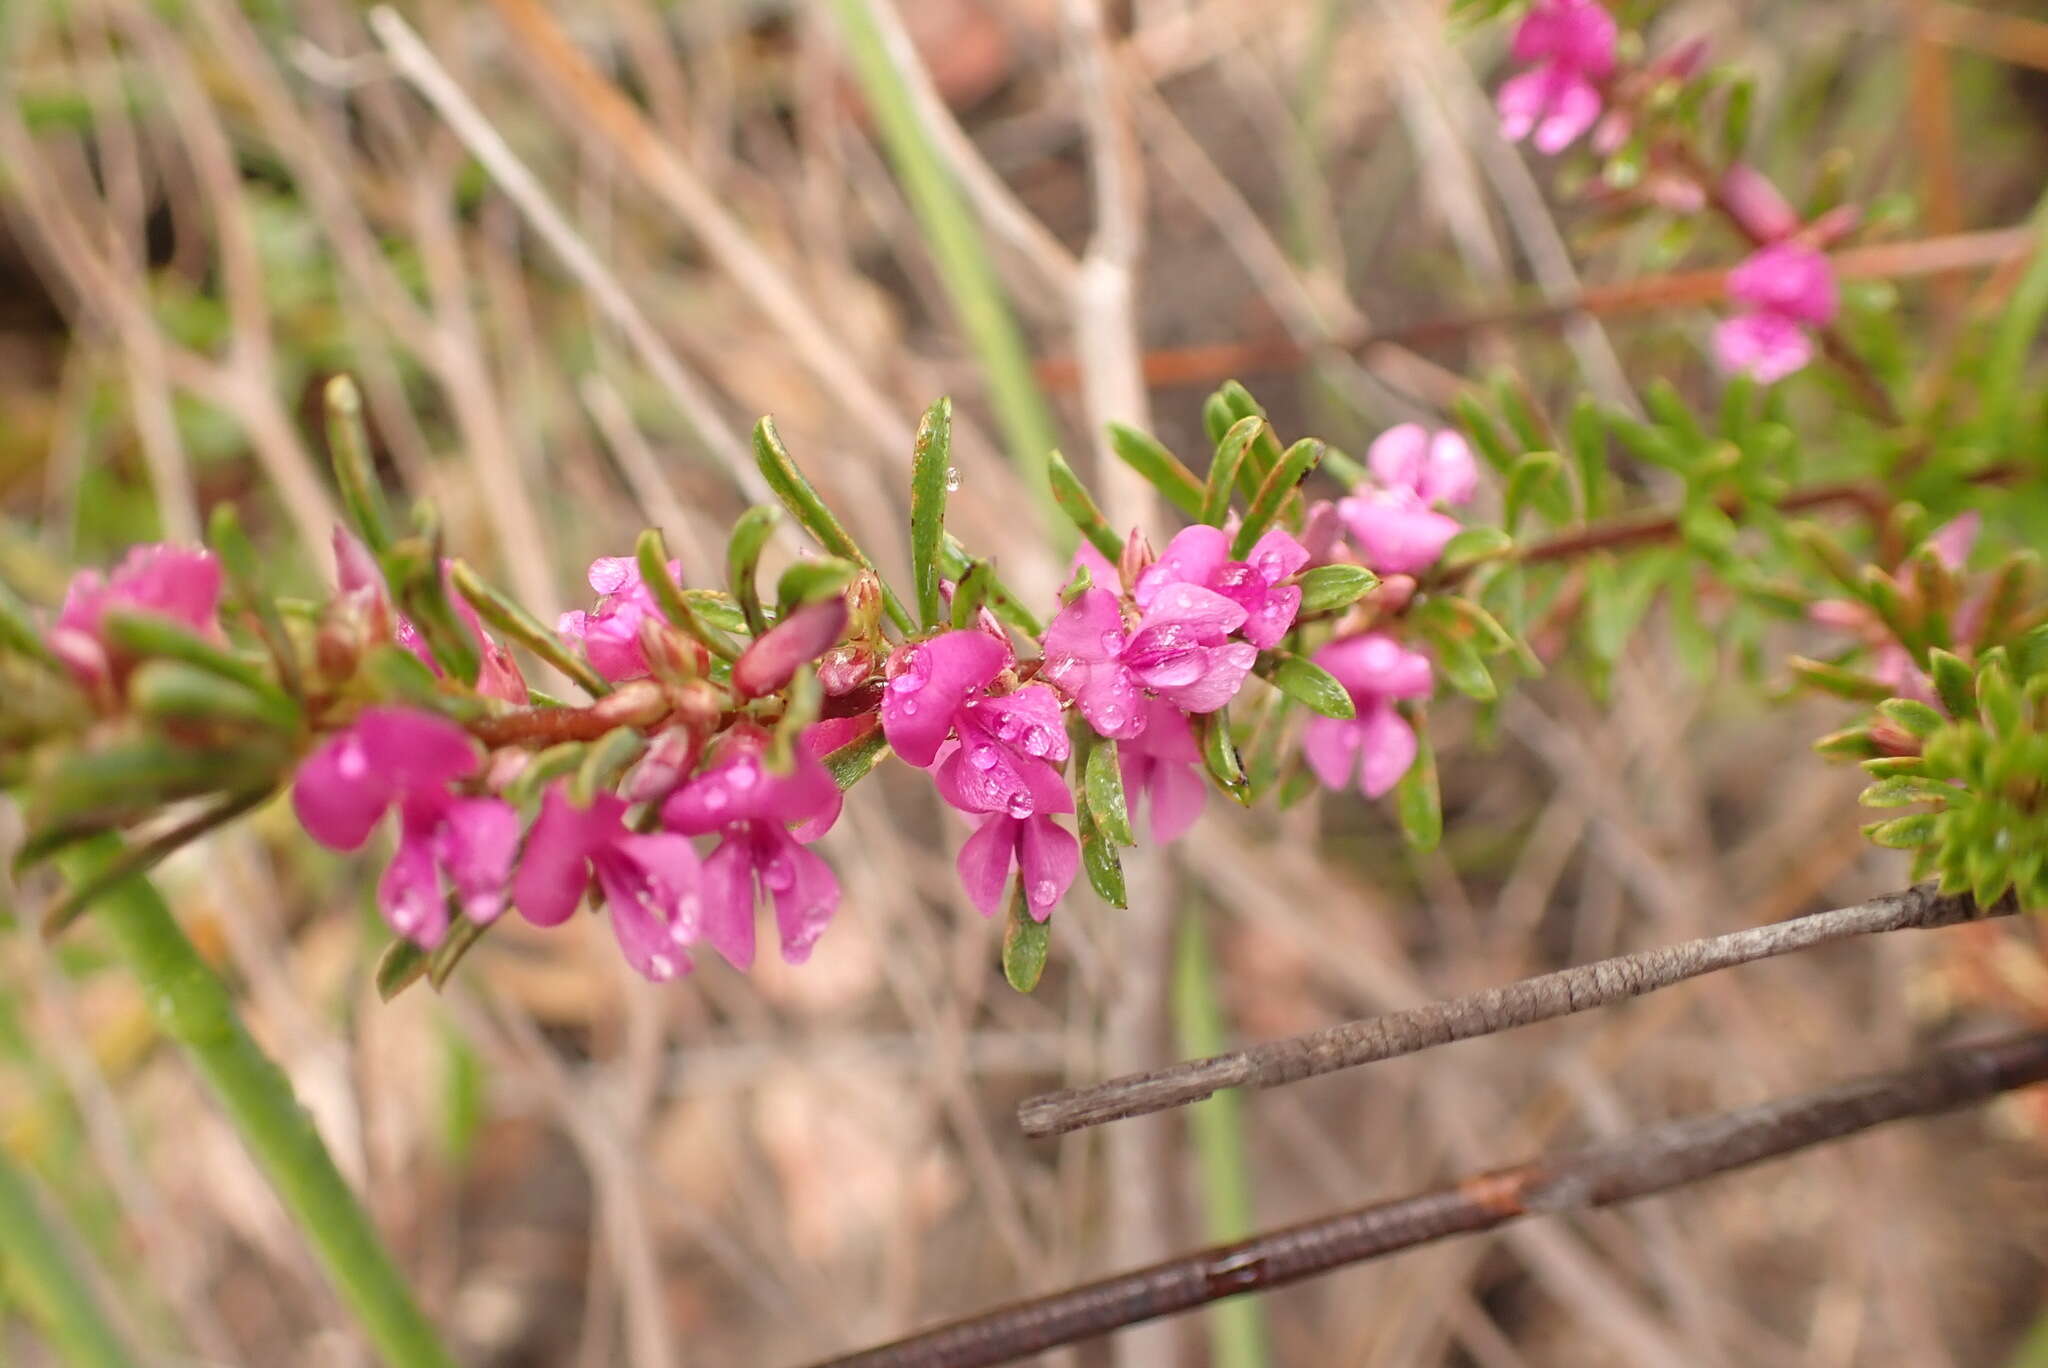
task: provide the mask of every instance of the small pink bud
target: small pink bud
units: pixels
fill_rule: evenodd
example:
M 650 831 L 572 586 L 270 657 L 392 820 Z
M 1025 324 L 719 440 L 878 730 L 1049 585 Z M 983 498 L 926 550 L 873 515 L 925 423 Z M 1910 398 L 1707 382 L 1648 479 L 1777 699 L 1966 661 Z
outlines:
M 1157 561 L 1158 557 L 1142 529 L 1134 527 L 1127 537 L 1117 563 L 1118 576 L 1127 593 L 1137 585 L 1140 576 Z
M 630 774 L 622 790 L 622 795 L 630 803 L 657 802 L 667 797 L 694 769 L 703 749 L 702 736 L 693 728 L 677 726 L 664 730 L 655 737 L 648 751 Z
M 874 673 L 875 655 L 872 649 L 862 644 L 849 643 L 834 648 L 821 657 L 818 664 L 818 675 L 825 694 L 830 697 L 839 697 L 851 692 L 867 681 Z
M 757 698 L 777 691 L 787 685 L 801 666 L 816 658 L 841 639 L 850 614 L 843 596 L 798 608 L 748 646 L 733 665 L 732 686 L 741 698 Z
M 844 593 L 843 597 L 847 612 L 845 635 L 857 639 L 864 639 L 875 635 L 883 608 L 880 579 L 871 571 L 864 570 L 851 581 Z
M 680 685 L 702 678 L 709 672 L 710 660 L 708 652 L 702 644 L 678 631 L 657 615 L 650 614 L 640 619 L 636 629 L 637 641 L 650 673 L 665 684 Z

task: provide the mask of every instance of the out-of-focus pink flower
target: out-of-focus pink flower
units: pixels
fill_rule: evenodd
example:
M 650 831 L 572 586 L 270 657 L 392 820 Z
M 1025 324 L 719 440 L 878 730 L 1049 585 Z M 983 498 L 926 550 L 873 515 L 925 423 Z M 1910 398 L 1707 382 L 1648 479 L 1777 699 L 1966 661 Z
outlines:
M 839 641 L 849 618 L 844 598 L 836 597 L 796 609 L 747 646 L 733 664 L 731 683 L 742 698 L 762 697 L 786 686 L 801 666 L 823 654 Z
M 1406 423 L 1382 432 L 1367 449 L 1367 466 L 1383 488 L 1409 491 L 1425 504 L 1463 505 L 1477 491 L 1478 467 L 1465 437 L 1449 429 L 1432 432 L 1418 424 Z
M 1071 885 L 1079 869 L 1080 853 L 1078 839 L 1040 812 L 1022 818 L 1000 813 L 989 816 L 963 845 L 956 859 L 956 869 L 972 903 L 985 917 L 1001 911 L 1011 868 L 1017 868 L 1029 911 L 1034 920 L 1043 921 Z
M 1148 613 L 1164 590 L 1176 583 L 1191 584 L 1224 597 L 1245 610 L 1245 621 L 1236 629 L 1244 639 L 1262 650 L 1273 647 L 1291 630 L 1301 599 L 1300 586 L 1283 583 L 1308 565 L 1309 553 L 1286 529 L 1274 528 L 1265 533 L 1252 548 L 1247 561 L 1229 558 L 1229 536 L 1220 528 L 1199 524 L 1180 531 L 1156 560 L 1135 578 L 1132 596 L 1140 611 Z
M 367 548 L 344 527 L 336 526 L 333 537 L 338 586 L 344 596 L 381 615 L 393 614 L 392 637 L 439 677 L 443 671 L 414 623 L 391 608 L 388 587 Z M 451 605 L 478 648 L 480 662 L 476 690 L 480 695 L 520 704 L 529 701 L 529 689 L 510 651 L 486 633 L 472 605 L 453 589 L 445 560 L 442 569 L 444 587 Z
M 651 590 L 642 579 L 634 557 L 602 557 L 593 561 L 586 572 L 589 585 L 600 597 L 593 610 L 565 612 L 557 621 L 557 633 L 580 646 L 592 667 L 613 683 L 647 676 L 652 671 L 640 639 L 643 621 L 663 622 Z M 671 578 L 680 581 L 680 562 L 671 561 L 666 569 Z
M 1776 242 L 1759 249 L 1729 273 L 1726 286 L 1731 297 L 1751 307 L 1749 311 L 1723 322 L 1715 332 L 1716 355 L 1725 369 L 1749 375 L 1761 383 L 1772 383 L 1808 365 L 1815 349 L 1806 328 L 1828 324 L 1837 312 L 1837 295 L 1832 267 L 1823 254 L 1798 242 Z
M 1124 788 L 1135 820 L 1142 798 L 1152 841 L 1166 845 L 1185 833 L 1199 816 L 1205 803 L 1207 786 L 1201 772 L 1201 755 L 1190 724 L 1180 710 L 1159 699 L 1146 704 L 1148 719 L 1140 736 L 1119 743 L 1117 754 Z
M 1358 787 L 1368 797 L 1376 798 L 1391 790 L 1414 762 L 1419 747 L 1412 728 L 1393 706 L 1396 700 L 1428 697 L 1434 684 L 1429 658 L 1383 633 L 1371 632 L 1331 642 L 1315 654 L 1314 661 L 1342 683 L 1353 700 L 1356 716 L 1348 721 L 1316 716 L 1304 732 L 1304 757 L 1323 784 L 1334 789 Z
M 501 913 L 519 835 L 518 815 L 511 806 L 493 797 L 455 797 L 449 786 L 477 771 L 476 747 L 462 729 L 440 717 L 406 708 L 380 707 L 366 710 L 347 728 L 329 738 L 302 762 L 294 782 L 293 805 L 304 828 L 319 842 L 338 851 L 359 849 L 386 811 L 396 805 L 400 813 L 399 844 L 378 888 L 379 905 L 395 932 L 429 949 L 440 942 L 448 925 L 444 879 L 469 920 L 487 924 Z
M 1538 0 L 1517 28 L 1511 49 L 1516 61 L 1535 65 L 1504 82 L 1496 96 L 1502 136 L 1514 142 L 1532 136 L 1537 149 L 1547 155 L 1560 152 L 1594 125 L 1604 104 L 1597 82 L 1613 70 L 1616 29 L 1614 18 L 1595 0 Z
M 1945 566 L 1952 570 L 1960 570 L 1965 567 L 1981 529 L 1982 514 L 1974 509 L 1956 517 L 1928 536 L 1927 542 Z
M 1223 707 L 1238 691 L 1257 657 L 1257 646 L 1230 636 L 1247 621 L 1246 609 L 1221 594 L 1183 580 L 1156 583 L 1135 632 L 1126 630 L 1120 604 L 1111 592 L 1090 587 L 1062 609 L 1046 632 L 1044 677 L 1069 696 L 1099 735 L 1121 739 L 1140 735 L 1147 722 L 1143 702 L 1148 691 L 1186 712 L 1207 713 Z
M 109 610 L 165 617 L 209 638 L 218 638 L 217 612 L 222 580 L 218 561 L 209 551 L 156 542 L 131 548 L 110 576 L 97 570 L 82 570 L 72 578 L 57 617 L 45 639 L 52 652 L 89 688 L 106 688 L 131 665 L 106 640 L 102 621 Z
M 783 957 L 789 963 L 802 963 L 838 907 L 840 886 L 825 860 L 799 843 L 822 835 L 839 814 L 842 794 L 808 744 L 799 747 L 791 773 L 778 776 L 763 764 L 766 736 L 752 730 L 730 733 L 714 763 L 667 800 L 661 813 L 665 827 L 688 835 L 718 832 L 723 839 L 703 863 L 703 935 L 735 968 L 748 969 L 755 955 L 756 886 L 774 904 Z
M 541 812 L 530 831 L 513 884 L 513 902 L 528 920 L 540 926 L 558 925 L 574 914 L 594 876 L 624 957 L 637 972 L 654 982 L 666 981 L 693 967 L 686 948 L 700 937 L 703 919 L 703 868 L 687 837 L 669 832 L 639 835 L 622 824 L 627 802 L 612 793 L 598 792 L 588 807 L 577 807 L 568 797 L 565 784 L 558 782 L 545 793 Z

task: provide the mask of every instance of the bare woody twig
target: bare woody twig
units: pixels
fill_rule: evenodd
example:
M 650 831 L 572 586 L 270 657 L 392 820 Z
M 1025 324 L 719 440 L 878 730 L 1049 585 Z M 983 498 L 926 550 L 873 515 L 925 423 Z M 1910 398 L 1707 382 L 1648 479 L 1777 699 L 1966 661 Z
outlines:
M 1039 1138 L 1192 1103 L 1228 1087 L 1265 1088 L 1610 1005 L 1722 969 L 1865 934 L 1946 926 L 2016 911 L 2009 898 L 1986 910 L 1966 896 L 1942 896 L 1930 882 L 1859 904 L 1551 972 L 1456 999 L 1351 1022 L 1207 1058 L 1027 1099 L 1019 1109 L 1024 1132 Z
M 1939 1051 L 1911 1067 L 1729 1112 L 1667 1122 L 1588 1148 L 1469 1177 L 1451 1186 L 1268 1232 L 952 1323 L 872 1350 L 831 1361 L 820 1368 L 984 1368 L 1246 1292 L 1269 1290 L 1322 1272 L 1458 1235 L 1492 1229 L 1529 1215 L 1582 1211 L 1623 1203 L 1894 1121 L 1947 1111 L 2048 1079 L 2048 1033 L 2037 1032 Z M 1930 909 L 1949 902 L 1906 893 L 1864 907 L 1919 902 Z

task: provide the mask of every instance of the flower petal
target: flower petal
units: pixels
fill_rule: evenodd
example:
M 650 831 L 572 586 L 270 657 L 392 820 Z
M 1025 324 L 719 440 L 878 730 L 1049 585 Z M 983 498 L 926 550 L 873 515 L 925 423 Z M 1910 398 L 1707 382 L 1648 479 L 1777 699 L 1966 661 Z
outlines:
M 1324 787 L 1339 790 L 1350 788 L 1357 772 L 1358 750 L 1363 740 L 1357 722 L 1318 716 L 1310 719 L 1303 731 L 1303 756 Z
M 841 893 L 838 881 L 828 863 L 819 855 L 784 837 L 775 858 L 784 861 L 791 877 L 784 881 L 774 865 L 762 877 L 773 895 L 783 958 L 789 964 L 799 964 L 807 960 L 815 943 L 838 908 Z
M 1433 671 L 1428 656 L 1404 646 L 1395 638 L 1383 632 L 1368 632 L 1330 642 L 1314 654 L 1313 662 L 1337 678 L 1359 703 L 1371 697 L 1425 698 L 1433 691 Z
M 1390 491 L 1346 497 L 1337 506 L 1365 564 L 1379 574 L 1416 574 L 1434 565 L 1446 545 L 1461 528 L 1456 520 L 1429 508 L 1412 495 Z
M 513 883 L 513 901 L 523 916 L 538 926 L 555 926 L 565 921 L 575 912 L 589 883 L 589 858 L 608 843 L 618 828 L 617 814 L 625 807 L 621 800 L 611 799 L 618 805 L 607 818 L 599 808 L 580 810 L 568 801 L 563 783 L 557 783 L 544 796 L 540 812 L 528 833 Z
M 1074 881 L 1080 865 L 1080 850 L 1077 838 L 1049 818 L 1041 815 L 1024 820 L 1018 846 L 1019 873 L 1025 889 L 1027 907 L 1034 920 L 1043 922 Z
M 743 970 L 750 968 L 756 951 L 754 874 L 756 856 L 748 833 L 741 829 L 727 836 L 704 861 L 702 935 L 733 967 Z
M 1389 704 L 1381 703 L 1363 710 L 1352 725 L 1357 729 L 1360 756 L 1359 787 L 1368 798 L 1378 798 L 1393 788 L 1414 762 L 1420 748 L 1411 725 Z
M 1138 576 L 1132 597 L 1141 609 L 1149 609 L 1157 596 L 1170 585 L 1182 583 L 1205 585 L 1229 559 L 1229 537 L 1222 529 L 1198 523 L 1177 533 L 1156 561 Z
M 1813 358 L 1813 344 L 1796 322 L 1773 312 L 1754 312 L 1723 321 L 1714 332 L 1714 347 L 1719 364 L 1727 371 L 1747 374 L 1761 384 L 1771 384 L 1804 368 Z
M 303 828 L 319 843 L 333 850 L 352 851 L 361 847 L 395 796 L 389 775 L 371 765 L 360 735 L 352 728 L 333 735 L 306 757 L 296 773 L 293 791 L 294 810 Z
M 1212 713 L 1227 705 L 1238 693 L 1257 658 L 1258 648 L 1248 642 L 1232 641 L 1204 650 L 1200 675 L 1184 684 L 1155 688 L 1159 695 L 1186 712 L 1201 714 Z
M 1010 868 L 1017 857 L 1020 835 L 1026 824 L 1024 820 L 997 813 L 989 817 L 963 844 L 956 858 L 956 870 L 971 903 L 985 916 L 993 916 L 1001 911 Z
M 893 657 L 881 709 L 883 724 L 892 748 L 909 763 L 922 767 L 929 766 L 953 724 L 953 715 L 969 696 L 986 687 L 1003 668 L 1008 652 L 1004 644 L 979 631 L 958 629 L 907 647 Z
M 423 948 L 432 949 L 442 941 L 449 921 L 433 850 L 431 818 L 423 827 L 407 821 L 392 859 L 378 883 L 377 900 L 384 917 L 397 935 Z
M 520 817 L 510 804 L 492 797 L 449 800 L 443 805 L 433 838 L 436 863 L 446 872 L 466 918 L 485 925 L 502 913 L 520 837 Z

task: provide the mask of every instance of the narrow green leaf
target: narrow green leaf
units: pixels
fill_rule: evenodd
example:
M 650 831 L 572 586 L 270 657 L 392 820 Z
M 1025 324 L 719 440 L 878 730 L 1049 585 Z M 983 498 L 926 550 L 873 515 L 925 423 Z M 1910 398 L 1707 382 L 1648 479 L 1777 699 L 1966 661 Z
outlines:
M 1477 396 L 1467 391 L 1456 396 L 1452 405 L 1453 411 L 1474 449 L 1497 473 L 1505 476 L 1513 466 L 1518 455 Z
M 1878 704 L 1877 711 L 1888 720 L 1916 738 L 1925 740 L 1943 727 L 1947 721 L 1939 711 L 1925 703 L 1913 699 L 1891 698 Z
M 1562 459 L 1555 451 L 1529 451 L 1515 460 L 1508 473 L 1504 499 L 1503 524 L 1510 532 L 1518 526 L 1523 512 L 1533 509 L 1552 524 L 1563 524 L 1571 519 L 1570 498 Z
M 1831 759 L 1852 759 L 1866 762 L 1883 756 L 1883 751 L 1867 727 L 1854 727 L 1831 733 L 1817 739 L 1811 746 L 1815 752 Z
M 913 577 L 920 621 L 928 631 L 943 625 L 945 607 L 940 590 L 941 560 L 947 500 L 951 481 L 951 398 L 941 397 L 921 417 L 914 442 L 911 484 L 911 549 Z
M 386 580 L 397 603 L 419 630 L 439 667 L 451 678 L 473 687 L 481 665 L 475 641 L 455 612 L 447 592 L 437 517 L 430 505 L 423 504 L 415 511 L 420 533 L 396 541 L 381 558 Z
M 1466 527 L 1453 536 L 1445 546 L 1438 563 L 1439 570 L 1445 574 L 1455 573 L 1484 562 L 1506 557 L 1513 551 L 1513 540 L 1504 529 L 1487 526 Z
M 740 608 L 751 633 L 757 637 L 766 631 L 769 624 L 761 603 L 757 574 L 759 558 L 780 517 L 780 510 L 768 505 L 757 505 L 746 510 L 735 524 L 728 543 L 726 559 L 729 591 Z
M 284 691 L 295 698 L 303 694 L 296 648 L 277 608 L 259 555 L 243 530 L 233 504 L 216 504 L 209 519 L 208 544 L 218 557 L 236 602 L 253 617 Z
M 569 789 L 572 800 L 580 807 L 588 807 L 596 794 L 611 791 L 625 772 L 647 751 L 647 739 L 632 727 L 618 727 L 589 743 Z
M 713 625 L 704 598 L 680 588 L 670 571 L 664 538 L 659 530 L 650 528 L 643 531 L 636 545 L 636 561 L 643 584 L 649 589 L 664 618 L 679 631 L 701 643 L 718 658 L 728 661 L 738 658 L 739 647 L 730 637 Z M 743 629 L 746 622 L 744 610 L 734 603 L 729 621 L 734 629 Z
M 1249 803 L 1249 784 L 1234 740 L 1231 735 L 1226 709 L 1192 718 L 1198 735 L 1206 770 L 1219 787 L 1235 801 L 1243 805 Z
M 1441 839 L 1443 823 L 1437 773 L 1432 744 L 1426 730 L 1424 717 L 1419 709 L 1411 719 L 1417 736 L 1418 750 L 1416 759 L 1395 787 L 1397 815 L 1404 834 L 1413 847 L 1425 853 L 1434 850 Z
M 1055 449 L 1048 455 L 1048 474 L 1055 503 L 1094 548 L 1114 563 L 1121 554 L 1123 541 L 1109 526 L 1100 510 L 1062 454 Z
M 1215 446 L 1215 454 L 1208 472 L 1200 521 L 1213 526 L 1223 526 L 1227 519 L 1232 498 L 1240 478 L 1240 471 L 1248 451 L 1265 427 L 1264 417 L 1255 414 L 1239 420 L 1230 426 Z
M 956 582 L 951 605 L 950 626 L 958 631 L 974 626 L 984 605 L 988 602 L 994 583 L 993 566 L 987 561 L 974 561 Z
M 1238 475 L 1238 484 L 1249 499 L 1281 461 L 1283 454 L 1278 435 L 1271 426 L 1267 411 L 1241 382 L 1233 379 L 1225 381 L 1216 392 L 1227 406 L 1233 423 L 1251 416 L 1266 420 L 1258 430 Z
M 1867 675 L 1827 662 L 1795 655 L 1788 662 L 1788 666 L 1795 677 L 1807 685 L 1834 696 L 1854 701 L 1875 702 L 1891 697 L 1891 686 Z
M 1436 651 L 1436 664 L 1453 688 L 1479 701 L 1491 701 L 1498 696 L 1498 689 L 1487 666 L 1476 647 L 1468 639 L 1447 634 L 1438 634 L 1431 638 Z
M 297 718 L 297 704 L 255 664 L 230 649 L 215 644 L 169 618 L 153 614 L 110 610 L 102 617 L 102 630 L 109 640 L 134 658 L 175 660 L 217 676 L 272 702 L 284 714 Z
M 1037 619 L 995 573 L 991 563 L 988 579 L 987 604 L 1001 621 L 1026 636 L 1036 638 L 1042 634 L 1043 628 Z M 967 573 L 972 561 L 956 538 L 948 535 L 944 550 L 944 573 L 957 582 Z
M 1243 518 L 1232 545 L 1232 555 L 1240 559 L 1249 556 L 1254 545 L 1278 520 L 1289 499 L 1295 497 L 1299 485 L 1320 464 L 1326 445 L 1315 439 L 1302 439 L 1289 448 L 1262 482 Z
M 373 556 L 381 558 L 396 539 L 394 524 L 375 471 L 358 388 L 350 375 L 333 375 L 325 387 L 326 428 L 330 454 L 342 502 L 350 522 Z
M 1104 834 L 1085 808 L 1078 814 L 1077 833 L 1081 848 L 1083 868 L 1092 888 L 1110 906 L 1121 909 L 1128 907 L 1128 895 L 1120 858 L 1115 844 Z
M 1938 813 L 1919 813 L 1870 824 L 1861 828 L 1862 834 L 1874 844 L 1887 849 L 1912 849 L 1929 843 L 1936 836 Z
M 146 873 L 178 850 L 257 807 L 271 795 L 272 789 L 262 788 L 249 791 L 224 794 L 187 819 L 153 837 L 124 848 L 90 876 L 73 882 L 67 893 L 44 916 L 41 929 L 45 937 L 56 937 L 72 924 L 103 893 L 132 876 Z
M 1273 650 L 1265 654 L 1272 660 L 1269 672 L 1262 671 L 1280 691 L 1321 715 L 1342 720 L 1352 719 L 1357 715 L 1350 694 L 1334 676 L 1305 657 Z
M 0 582 L 0 650 L 11 651 L 34 660 L 53 670 L 59 670 L 63 668 L 56 656 L 50 651 L 34 624 L 30 609 L 5 582 Z
M 428 953 L 426 975 L 431 986 L 438 991 L 445 986 L 457 966 L 483 937 L 493 923 L 481 923 L 464 916 L 453 917 L 442 942 Z
M 1203 485 L 1188 468 L 1151 436 L 1119 423 L 1110 423 L 1107 430 L 1111 445 L 1116 454 L 1151 484 L 1170 503 L 1189 517 L 1199 518 L 1203 509 L 1205 494 Z
M 871 772 L 889 752 L 886 737 L 880 725 L 874 725 L 869 731 L 823 756 L 821 761 L 841 790 L 848 790 Z
M 1545 425 L 1532 407 L 1520 377 L 1512 372 L 1497 375 L 1492 386 L 1495 408 L 1507 422 L 1516 440 L 1524 451 L 1532 451 L 1554 445 Z
M 778 578 L 776 594 L 778 621 L 796 609 L 842 596 L 847 588 L 862 571 L 850 561 L 835 557 L 798 560 L 788 566 Z
M 1085 796 L 1092 818 L 1105 837 L 1119 846 L 1134 846 L 1136 842 L 1131 823 L 1118 759 L 1117 742 L 1102 739 L 1090 747 L 1085 764 L 1084 783 Z
M 163 720 L 239 724 L 285 733 L 297 732 L 301 719 L 298 708 L 289 700 L 272 692 L 252 690 L 215 672 L 178 660 L 161 658 L 145 662 L 135 672 L 128 683 L 130 703 L 140 715 Z
M 558 743 L 536 753 L 506 786 L 503 796 L 515 806 L 524 806 L 538 800 L 543 791 L 557 779 L 573 774 L 580 769 L 588 750 L 587 744 L 577 740 Z
M 1885 778 L 1865 788 L 1858 796 L 1859 805 L 1877 808 L 1898 807 L 1927 802 L 1943 806 L 1962 795 L 1946 782 L 1915 775 L 1900 775 Z
M 1362 566 L 1343 564 L 1331 564 L 1308 570 L 1298 578 L 1303 593 L 1297 616 L 1304 617 L 1341 612 L 1375 589 L 1381 581 L 1376 574 Z
M 365 653 L 358 667 L 358 675 L 372 684 L 375 694 L 382 700 L 403 702 L 442 714 L 457 721 L 467 721 L 485 714 L 490 706 L 486 700 L 457 691 L 435 676 L 431 668 L 404 648 L 389 643 L 373 647 Z
M 1929 671 L 1937 693 L 1951 717 L 1964 718 L 1976 712 L 1975 671 L 1953 652 L 1937 647 L 1929 651 Z
M 507 641 L 524 648 L 572 679 L 593 698 L 611 693 L 613 686 L 574 651 L 554 632 L 546 628 L 521 605 L 485 582 L 465 561 L 452 561 L 448 571 L 450 585 L 474 610 L 481 621 Z
M 1583 395 L 1574 407 L 1568 429 L 1567 444 L 1579 479 L 1584 516 L 1589 520 L 1604 517 L 1612 503 L 1613 480 L 1607 456 L 1607 432 L 1603 415 L 1597 402 Z
M 388 1003 L 412 984 L 425 976 L 428 968 L 427 953 L 408 939 L 393 939 L 379 957 L 374 971 L 373 980 L 381 1001 Z
M 783 444 L 771 418 L 765 416 L 754 426 L 753 441 L 756 463 L 767 483 L 795 520 L 827 551 L 872 571 L 875 566 L 825 504 L 795 464 Z M 900 630 L 907 633 L 915 630 L 915 621 L 892 589 L 882 582 L 884 610 Z
M 1001 955 L 1003 971 L 1007 982 L 1015 990 L 1024 993 L 1032 992 L 1040 982 L 1049 954 L 1050 922 L 1035 920 L 1029 912 L 1021 876 L 1008 906 Z

